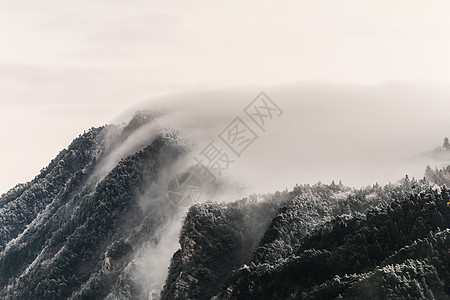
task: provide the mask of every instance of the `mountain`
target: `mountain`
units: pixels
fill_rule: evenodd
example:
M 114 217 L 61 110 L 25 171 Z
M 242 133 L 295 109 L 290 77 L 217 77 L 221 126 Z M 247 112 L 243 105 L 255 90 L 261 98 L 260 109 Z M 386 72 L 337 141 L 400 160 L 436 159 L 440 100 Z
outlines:
M 386 207 L 372 209 L 362 218 L 354 218 L 346 220 L 339 218 L 333 220 L 329 226 L 322 226 L 310 233 L 297 245 L 290 255 L 280 260 L 272 260 L 238 269 L 229 279 L 219 299 L 241 299 L 245 296 L 254 299 L 334 299 L 338 298 L 353 299 L 361 299 L 365 297 L 372 299 L 448 299 L 449 289 L 449 260 L 448 251 L 450 215 L 447 205 L 449 192 L 445 190 L 440 194 L 429 189 L 421 193 L 412 193 L 407 197 L 398 199 Z M 421 190 L 426 184 L 419 184 Z
M 182 143 L 177 133 L 163 130 L 151 136 L 141 145 L 129 144 L 134 132 L 152 121 L 153 116 L 138 113 L 127 126 L 112 126 L 93 128 L 73 141 L 69 147 L 65 149 L 30 183 L 19 185 L 0 197 L 0 282 L 2 299 L 86 299 L 115 298 L 115 294 L 126 294 L 147 299 L 151 285 L 141 286 L 138 281 L 128 278 L 137 274 L 132 270 L 138 252 L 145 252 L 160 240 L 165 227 L 178 215 L 177 207 L 166 201 L 161 180 L 172 164 L 188 150 Z
M 203 199 L 213 195 L 225 195 L 237 186 L 224 180 L 205 184 L 197 167 L 185 163 L 193 147 L 181 132 L 162 127 L 157 121 L 165 113 L 140 111 L 126 124 L 93 128 L 78 137 L 29 183 L 18 185 L 0 197 L 0 298 L 6 299 L 303 299 L 449 299 L 450 291 L 450 230 L 449 191 L 447 187 L 450 169 L 427 169 L 424 180 L 405 178 L 396 183 L 383 186 L 377 184 L 359 189 L 337 184 L 296 185 L 293 189 L 239 199 L 231 198 L 221 203 L 209 201 L 188 205 L 182 192 L 189 192 L 192 197 L 202 186 Z M 188 174 L 198 174 L 197 182 Z
M 255 236 L 246 220 L 251 218 L 247 211 L 255 212 L 253 203 L 238 202 L 220 209 L 214 205 L 203 204 L 190 209 L 180 236 L 181 248 L 173 257 L 168 279 L 162 294 L 162 299 L 357 299 L 364 297 L 375 299 L 448 299 L 450 283 L 448 246 L 450 231 L 450 212 L 447 206 L 449 191 L 433 190 L 434 184 L 422 180 L 418 181 L 405 178 L 399 184 L 382 187 L 378 185 L 358 190 L 336 185 L 297 186 L 291 192 L 273 195 L 282 203 L 263 234 L 259 242 L 236 254 L 236 247 Z M 228 212 L 237 205 L 242 206 L 238 215 Z M 227 239 L 217 239 L 219 230 L 224 233 Z M 259 204 L 266 206 L 274 199 Z

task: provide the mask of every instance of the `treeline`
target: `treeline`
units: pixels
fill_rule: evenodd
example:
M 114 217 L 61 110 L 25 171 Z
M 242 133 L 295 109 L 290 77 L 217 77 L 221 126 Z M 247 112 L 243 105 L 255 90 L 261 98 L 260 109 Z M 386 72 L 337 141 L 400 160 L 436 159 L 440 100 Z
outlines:
M 296 286 L 296 273 L 287 268 L 295 262 L 294 258 L 299 255 L 299 247 L 314 239 L 308 236 L 320 228 L 322 234 L 329 231 L 339 239 L 331 243 L 341 242 L 344 238 L 364 217 L 368 211 L 386 209 L 395 201 L 401 201 L 422 188 L 427 189 L 432 188 L 424 181 L 418 181 L 405 178 L 398 184 L 381 187 L 377 184 L 361 189 L 354 189 L 338 184 L 297 185 L 291 192 L 286 191 L 268 195 L 256 203 L 245 199 L 232 204 L 201 204 L 191 208 L 186 219 L 180 238 L 181 249 L 174 255 L 165 288 L 162 293 L 162 299 L 209 299 L 217 294 L 220 299 L 282 299 L 301 287 Z M 313 250 L 307 257 L 312 257 L 306 264 L 322 261 L 323 250 Z M 314 284 L 309 277 L 310 289 L 329 278 L 322 275 L 314 279 Z M 256 232 L 251 228 L 252 220 L 258 220 L 260 226 Z M 325 266 L 316 265 L 312 273 L 327 269 Z M 325 273 L 332 277 L 335 275 L 329 269 Z M 282 277 L 287 274 L 294 278 Z
M 0 299 L 101 299 L 105 298 L 148 299 L 148 291 L 145 283 L 131 278 L 133 271 L 128 266 L 132 265 L 135 253 L 146 243 L 157 242 L 159 228 L 176 214 L 178 208 L 166 200 L 162 173 L 188 151 L 180 142 L 178 133 L 166 130 L 148 137 L 150 144 L 144 145 L 133 154 L 123 158 L 110 170 L 99 176 L 98 170 L 103 170 L 105 159 L 137 129 L 154 120 L 153 114 L 137 113 L 128 126 L 111 126 L 92 129 L 77 138 L 65 149 L 30 183 L 19 185 L 0 197 Z
M 346 219 L 340 217 L 310 233 L 297 244 L 293 253 L 284 259 L 252 263 L 235 271 L 226 283 L 218 299 L 336 299 L 340 298 L 351 299 L 429 299 L 447 299 L 450 294 L 450 279 L 449 275 L 450 257 L 448 253 L 450 211 L 446 204 L 449 197 L 449 191 L 444 188 L 440 191 L 434 190 L 431 185 L 424 181 L 410 181 L 405 179 L 397 192 L 402 196 L 387 206 L 380 206 L 368 211 L 365 217 Z M 406 194 L 401 190 L 409 186 L 411 190 Z M 280 242 L 281 248 L 287 247 Z
M 131 261 L 133 252 L 143 242 L 151 238 L 163 220 L 163 216 L 171 216 L 170 212 L 163 211 L 174 208 L 165 201 L 156 201 L 159 195 L 155 195 L 155 200 L 144 211 L 138 202 L 139 194 L 143 186 L 152 186 L 158 179 L 163 166 L 170 163 L 161 158 L 161 152 L 168 161 L 180 155 L 180 150 L 167 144 L 164 138 L 160 137 L 141 151 L 122 160 L 96 187 L 94 193 L 79 194 L 74 197 L 72 205 L 76 209 L 70 209 L 69 215 L 64 207 L 60 207 L 55 213 L 54 217 L 48 219 L 23 243 L 9 249 L 0 260 L 2 268 L 11 272 L 2 272 L 4 280 L 22 274 L 14 284 L 14 295 L 11 295 L 9 289 L 4 289 L 2 294 L 4 298 L 21 299 L 65 299 L 70 297 L 74 299 L 104 299 L 110 292 L 126 265 Z M 136 288 L 135 294 L 144 297 L 145 292 Z M 25 267 L 30 269 L 23 273 Z

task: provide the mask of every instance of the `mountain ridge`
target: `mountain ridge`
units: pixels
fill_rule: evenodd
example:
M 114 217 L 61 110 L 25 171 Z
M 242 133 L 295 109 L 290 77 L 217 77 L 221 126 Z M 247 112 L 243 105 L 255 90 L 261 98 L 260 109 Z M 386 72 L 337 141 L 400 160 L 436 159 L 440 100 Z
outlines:
M 450 184 L 450 168 L 437 169 L 425 168 L 425 178 L 418 180 L 405 177 L 396 183 L 383 186 L 376 184 L 358 189 L 336 184 L 297 185 L 288 190 L 223 202 L 196 203 L 188 209 L 177 205 L 167 195 L 169 181 L 180 172 L 179 164 L 193 149 L 181 132 L 161 127 L 157 120 L 163 113 L 139 111 L 128 124 L 105 126 L 91 129 L 78 137 L 55 157 L 32 181 L 17 186 L 0 196 L 0 296 L 5 299 L 156 299 L 233 299 L 359 299 L 363 297 L 374 299 L 450 299 L 450 257 L 447 251 L 450 239 L 449 191 L 446 184 Z M 223 193 L 234 187 L 223 180 L 203 188 L 211 188 L 212 193 Z

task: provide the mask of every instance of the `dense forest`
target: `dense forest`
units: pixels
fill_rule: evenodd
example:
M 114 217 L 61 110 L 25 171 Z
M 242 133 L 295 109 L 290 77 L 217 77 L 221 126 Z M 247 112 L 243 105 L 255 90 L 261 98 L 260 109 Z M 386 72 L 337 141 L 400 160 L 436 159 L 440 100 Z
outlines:
M 382 187 L 377 185 L 358 190 L 334 184 L 328 185 L 323 184 L 296 186 L 291 192 L 277 193 L 257 204 L 243 200 L 220 207 L 214 204 L 202 204 L 191 208 L 183 228 L 180 239 L 181 249 L 174 255 L 168 279 L 161 299 L 337 299 L 341 298 L 356 299 L 367 297 L 374 299 L 447 299 L 450 292 L 449 271 L 450 256 L 448 252 L 450 212 L 447 206 L 449 191 L 425 180 L 412 180 L 405 178 L 397 184 Z M 255 212 L 259 210 L 250 207 L 261 205 L 264 212 L 274 199 L 278 199 L 279 208 L 264 233 L 258 232 L 260 239 L 254 246 L 240 247 L 244 241 L 248 241 L 255 236 L 247 211 Z M 232 212 L 240 205 L 239 214 Z
M 395 183 L 382 186 L 376 183 L 361 189 L 347 187 L 340 182 L 295 185 L 292 189 L 218 203 L 209 201 L 195 204 L 188 209 L 176 205 L 167 199 L 167 183 L 176 172 L 174 167 L 191 149 L 180 133 L 152 125 L 159 113 L 138 112 L 128 124 L 93 128 L 78 137 L 30 182 L 18 185 L 0 197 L 0 298 L 8 299 L 232 299 L 450 299 L 450 189 L 450 167 L 424 167 L 424 177 L 420 179 L 406 177 Z M 433 154 L 441 158 L 450 151 L 448 140 Z M 230 188 L 226 184 L 217 183 L 213 190 L 218 193 Z M 135 143 L 135 134 L 147 137 Z
M 149 292 L 146 287 L 134 282 L 131 286 L 126 282 L 127 274 L 126 268 L 133 262 L 134 253 L 146 244 L 157 243 L 159 237 L 157 231 L 166 221 L 176 216 L 176 208 L 164 199 L 163 191 L 160 187 L 161 173 L 187 150 L 177 142 L 177 133 L 165 131 L 159 133 L 150 140 L 148 145 L 120 160 L 106 172 L 98 172 L 105 169 L 105 164 L 114 148 L 120 143 L 124 143 L 131 132 L 151 121 L 153 116 L 139 113 L 123 130 L 105 127 L 92 129 L 74 140 L 70 146 L 64 150 L 30 183 L 19 185 L 1 197 L 0 220 L 1 224 L 0 243 L 0 282 L 2 299 L 100 299 L 109 296 L 115 298 L 114 293 L 146 298 Z

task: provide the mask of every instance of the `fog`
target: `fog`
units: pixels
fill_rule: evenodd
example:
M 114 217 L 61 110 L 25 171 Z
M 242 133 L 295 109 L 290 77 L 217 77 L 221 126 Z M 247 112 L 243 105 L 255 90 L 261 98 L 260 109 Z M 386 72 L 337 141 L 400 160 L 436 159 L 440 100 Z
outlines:
M 201 183 L 201 195 L 196 201 L 231 201 L 253 194 L 268 193 L 292 188 L 297 184 L 329 183 L 333 180 L 354 187 L 395 182 L 406 175 L 417 178 L 423 177 L 426 166 L 443 165 L 440 161 L 450 161 L 445 155 L 433 156 L 430 151 L 442 144 L 444 138 L 450 135 L 450 89 L 445 85 L 450 77 L 448 2 L 398 1 L 365 2 L 361 1 L 254 1 L 213 3 L 209 1 L 144 1 L 126 2 L 98 0 L 65 3 L 49 0 L 44 3 L 27 1 L 22 5 L 4 2 L 0 11 L 0 37 L 6 42 L 0 49 L 0 124 L 3 140 L 0 180 L 0 195 L 19 182 L 29 181 L 64 147 L 83 130 L 108 123 L 106 148 L 88 182 L 94 188 L 121 160 L 150 144 L 161 131 L 180 133 L 179 141 L 190 152 L 162 167 L 159 178 L 139 199 L 140 209 L 146 212 L 158 201 L 168 200 L 168 184 L 176 175 L 193 169 L 212 141 L 229 162 L 225 169 L 215 175 L 216 181 L 196 173 Z M 129 271 L 150 290 L 159 290 L 164 282 L 170 257 L 178 246 L 178 234 L 187 208 L 174 206 L 153 240 L 137 251 Z M 254 135 L 254 140 L 237 155 L 224 140 L 229 125 L 240 119 Z M 261 110 L 265 121 L 263 129 L 244 111 L 261 92 L 265 93 L 281 111 Z M 153 121 L 122 136 L 122 131 L 138 110 L 163 113 Z
M 178 237 L 187 208 L 179 206 L 169 196 L 169 182 L 179 173 L 196 171 L 197 160 L 212 141 L 222 153 L 227 153 L 230 162 L 228 167 L 216 176 L 215 182 L 195 172 L 200 181 L 201 195 L 196 201 L 230 202 L 251 194 L 270 193 L 278 190 L 291 189 L 297 184 L 329 183 L 333 180 L 357 188 L 377 183 L 384 184 L 397 181 L 406 175 L 418 178 L 423 177 L 426 166 L 439 164 L 439 160 L 450 160 L 444 156 L 432 156 L 431 151 L 442 144 L 443 139 L 448 135 L 450 121 L 448 117 L 450 89 L 438 85 L 397 82 L 382 85 L 364 86 L 334 85 L 321 82 L 306 82 L 294 84 L 273 86 L 251 86 L 207 91 L 187 92 L 152 99 L 131 107 L 115 119 L 114 125 L 107 126 L 105 152 L 90 179 L 92 187 L 101 181 L 118 163 L 121 159 L 135 153 L 150 144 L 161 133 L 177 142 L 188 152 L 176 159 L 169 154 L 161 153 L 162 168 L 157 181 L 150 184 L 139 197 L 139 209 L 146 213 L 155 209 L 161 218 L 161 222 L 147 242 L 135 249 L 133 258 L 124 272 L 144 288 L 144 293 L 159 292 L 163 287 L 172 255 L 179 248 Z M 238 117 L 257 137 L 241 152 L 235 153 L 223 138 L 227 128 Z M 265 100 L 273 110 L 264 110 L 264 106 L 258 106 L 265 117 L 264 127 L 259 127 L 245 111 L 255 99 L 259 104 L 261 90 L 268 96 Z M 152 116 L 150 121 L 134 128 L 128 124 L 137 111 L 146 111 Z
M 450 7 L 448 1 L 330 1 L 246 1 L 238 4 L 223 2 L 219 5 L 209 1 L 199 0 L 194 3 L 183 1 L 81 1 L 65 2 L 50 0 L 43 2 L 25 0 L 21 6 L 11 1 L 3 1 L 0 13 L 0 38 L 5 41 L 0 49 L 0 126 L 4 140 L 0 162 L 0 194 L 20 182 L 29 181 L 76 136 L 87 128 L 106 124 L 127 105 L 152 96 L 176 92 L 253 84 L 262 84 L 250 94 L 268 89 L 266 85 L 316 79 L 342 83 L 371 84 L 400 79 L 440 82 L 446 84 L 450 76 L 450 64 L 448 59 L 450 24 L 447 12 Z
M 437 85 L 396 82 L 382 85 L 366 86 L 334 85 L 318 82 L 309 82 L 281 86 L 237 88 L 233 89 L 185 93 L 153 99 L 131 108 L 115 121 L 126 120 L 138 109 L 158 110 L 163 108 L 171 111 L 157 120 L 159 126 L 173 128 L 181 131 L 185 137 L 196 145 L 192 153 L 191 162 L 213 140 L 233 161 L 227 170 L 222 171 L 221 178 L 243 184 L 249 192 L 260 193 L 292 188 L 295 184 L 338 181 L 353 187 L 360 187 L 376 183 L 384 184 L 396 181 L 407 174 L 411 177 L 422 178 L 427 164 L 437 164 L 426 152 L 440 145 L 449 132 L 450 119 L 448 118 L 450 90 Z M 239 157 L 230 150 L 218 136 L 236 117 L 240 117 L 259 136 Z M 263 90 L 283 111 L 280 117 L 274 115 L 272 120 L 268 119 L 265 133 L 242 111 Z
M 179 233 L 182 227 L 182 217 L 186 212 L 186 210 L 182 210 L 179 214 L 161 228 L 157 234 L 158 242 L 154 244 L 150 242 L 146 245 L 137 253 L 134 263 L 136 267 L 136 271 L 134 274 L 139 282 L 145 288 L 147 293 L 154 291 L 159 291 L 163 286 L 165 282 L 168 270 L 172 256 L 180 246 L 178 241 Z
M 110 127 L 108 145 L 110 152 L 101 163 L 95 176 L 104 176 L 115 166 L 120 159 L 141 149 L 154 140 L 157 134 L 168 129 L 180 134 L 178 141 L 190 152 L 164 166 L 157 183 L 148 188 L 148 194 L 141 197 L 142 210 L 147 210 L 149 202 L 162 200 L 151 198 L 157 194 L 164 194 L 170 180 L 176 175 L 187 171 L 192 172 L 203 150 L 212 142 L 232 161 L 227 169 L 216 175 L 214 183 L 196 173 L 201 182 L 202 194 L 196 201 L 228 202 L 255 193 L 268 193 L 291 188 L 296 184 L 328 183 L 341 180 L 345 185 L 358 188 L 377 183 L 384 184 L 397 181 L 406 175 L 422 179 L 427 164 L 434 165 L 446 158 L 433 156 L 430 151 L 440 146 L 449 132 L 450 122 L 448 116 L 450 89 L 435 85 L 395 82 L 382 85 L 365 86 L 333 85 L 321 82 L 305 82 L 295 84 L 264 87 L 252 86 L 230 89 L 182 93 L 151 99 L 130 108 L 113 121 L 120 127 Z M 160 290 L 164 283 L 171 257 L 178 247 L 178 236 L 187 207 L 177 207 L 159 229 L 156 238 L 138 250 L 128 272 L 149 292 Z M 234 153 L 220 137 L 223 132 L 237 116 L 258 136 L 240 155 Z M 259 95 L 262 90 L 281 111 L 272 111 L 262 130 L 243 110 Z M 130 133 L 124 140 L 120 140 L 120 132 L 137 111 L 147 111 L 151 114 L 158 113 L 158 117 Z M 165 201 L 172 201 L 167 193 Z

